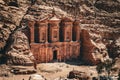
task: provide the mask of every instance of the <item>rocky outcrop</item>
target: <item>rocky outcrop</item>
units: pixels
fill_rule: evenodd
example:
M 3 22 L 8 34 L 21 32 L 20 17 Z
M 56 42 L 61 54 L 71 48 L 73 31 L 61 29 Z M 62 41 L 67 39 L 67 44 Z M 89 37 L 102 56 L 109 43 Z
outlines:
M 111 45 L 111 48 L 109 47 L 111 43 L 112 42 L 116 42 L 117 38 L 118 40 L 120 36 L 119 35 L 119 28 L 115 28 L 107 26 L 102 24 L 96 23 L 96 22 L 94 19 L 95 22 L 91 23 L 93 22 L 89 23 L 86 23 L 88 24 L 82 23 L 81 25 L 81 29 L 83 29 L 87 30 L 89 34 L 89 38 L 90 38 L 92 42 L 97 48 L 95 51 L 92 52 L 97 53 L 98 57 L 101 57 L 101 59 L 103 62 L 105 58 L 106 60 L 108 57 L 109 55 L 110 57 L 111 52 L 110 54 L 111 50 L 116 52 L 113 53 L 115 53 L 113 56 L 113 54 L 112 52 L 111 58 L 114 57 L 115 54 L 117 54 L 116 55 L 120 53 L 117 51 L 119 49 L 116 47 L 113 48 L 112 46 L 114 45 Z M 119 42 L 120 41 L 117 41 L 117 45 Z M 108 55 L 105 57 L 103 56 Z M 101 55 L 98 55 L 99 54 Z
M 7 0 L 3 1 L 5 0 L 0 0 L 0 50 L 4 50 L 3 49 L 5 46 L 8 40 L 8 39 L 12 33 L 13 33 L 16 28 L 18 28 L 18 26 L 19 26 L 24 15 L 25 15 L 27 10 L 30 5 L 30 2 L 26 0 L 27 1 L 20 0 L 16 1 L 18 0 Z M 14 5 L 16 4 L 19 6 Z M 8 5 L 11 4 L 13 5 Z
M 27 38 L 24 34 L 20 32 L 15 32 L 20 26 L 20 24 L 22 20 L 22 19 L 26 13 L 28 9 L 29 6 L 31 6 L 31 1 L 27 0 L 23 1 L 24 0 L 0 0 L 0 53 L 1 55 L 0 60 L 1 58 L 3 62 L 4 59 L 8 58 L 8 64 L 17 64 L 26 65 L 34 63 L 29 59 L 31 58 L 29 58 L 32 54 L 29 49 L 29 46 Z M 18 34 L 20 33 L 19 38 L 19 39 L 17 42 Z M 12 37 L 13 41 L 12 39 L 11 41 L 11 35 L 15 35 Z M 6 57 L 5 53 L 7 54 L 7 57 Z M 3 56 L 4 58 L 3 60 Z M 24 41 L 25 40 L 27 41 Z
M 120 7 L 119 0 L 105 0 L 107 1 L 101 0 L 97 0 L 95 4 L 95 6 L 99 9 L 104 10 L 111 13 L 118 11 L 120 11 L 120 9 L 117 7 Z
M 6 44 L 7 41 L 11 33 L 15 30 L 16 26 L 12 24 L 10 24 L 0 23 L 0 50 L 2 50 Z
M 22 75 L 27 74 L 33 74 L 37 72 L 34 68 L 30 66 L 29 67 L 27 66 L 22 67 L 24 66 L 12 66 L 10 72 L 17 75 L 18 74 L 22 74 L 20 75 L 24 74 Z
M 120 8 L 119 10 L 120 5 L 120 1 L 118 0 L 96 0 L 95 4 L 94 4 L 96 8 L 96 14 L 97 16 L 96 17 L 100 19 L 102 23 L 103 24 L 107 25 L 111 27 L 119 27 L 120 25 L 120 18 L 119 20 L 120 12 Z
M 13 25 L 19 26 L 21 21 L 23 17 L 26 13 L 26 10 L 27 12 L 29 5 L 30 7 L 30 1 L 24 0 L 26 1 L 20 0 L 5 0 L 7 1 L 2 0 L 0 3 L 0 10 L 1 8 L 0 14 L 1 16 L 0 17 L 2 21 L 3 23 L 3 21 L 7 23 L 9 22 L 15 24 Z M 8 5 L 11 4 L 13 5 Z M 17 7 L 16 5 L 17 3 Z
M 76 17 L 80 19 L 80 22 L 83 18 L 84 20 L 81 25 L 82 28 L 80 29 L 84 29 L 87 30 L 90 35 L 88 41 L 89 42 L 85 41 L 84 43 L 89 45 L 84 45 L 84 47 L 89 48 L 91 48 L 90 53 L 92 52 L 98 55 L 99 53 L 101 58 L 107 54 L 107 50 L 110 56 L 114 53 L 115 57 L 120 53 L 119 50 L 118 44 L 120 43 L 119 40 L 120 35 L 119 37 L 120 31 L 119 33 L 120 27 L 119 29 L 120 23 L 120 8 L 119 10 L 120 3 L 119 5 L 120 1 L 118 0 L 0 0 L 0 54 L 5 55 L 2 53 L 10 52 L 13 54 L 10 50 L 8 51 L 7 52 L 6 48 L 10 48 L 13 50 L 14 48 L 10 47 L 14 45 L 14 43 L 9 42 L 11 35 L 14 34 L 15 30 L 21 27 L 21 24 L 22 20 L 25 24 L 26 22 L 26 20 L 39 20 L 43 18 L 45 16 L 47 17 L 52 12 L 53 8 L 58 16 L 64 17 L 65 16 L 70 17 L 74 19 Z M 19 46 L 15 46 L 15 50 L 19 47 L 24 45 L 19 45 Z M 21 55 L 21 51 L 20 53 L 18 48 L 18 50 L 17 53 Z M 85 53 L 87 53 L 85 49 Z M 24 44 L 24 39 L 23 42 Z
M 86 30 L 82 30 L 81 33 L 81 51 L 82 59 L 89 64 L 93 63 L 96 64 L 97 63 L 95 58 L 93 54 L 92 55 L 94 48 L 95 50 L 95 46 L 91 43 L 89 34 Z
M 74 80 L 74 79 L 83 80 L 81 79 L 86 80 L 90 80 L 90 76 L 87 75 L 87 73 L 74 70 L 72 71 L 70 71 L 68 77 L 69 79 L 73 79 Z
M 8 58 L 8 63 L 7 61 L 8 64 L 23 65 L 33 65 L 33 62 L 34 58 L 31 52 L 29 47 L 29 43 L 27 38 L 24 33 L 23 33 L 20 31 L 16 31 L 12 36 L 12 40 L 13 42 L 9 49 L 8 50 L 6 54 Z
M 36 0 L 36 1 L 35 5 L 31 6 L 29 9 L 28 14 L 23 18 L 28 19 L 37 19 L 37 20 L 41 19 L 45 16 L 47 17 L 52 12 L 53 8 L 58 16 L 59 15 L 61 17 L 65 17 L 63 16 L 75 18 L 77 16 L 79 19 L 79 16 L 84 15 L 84 16 L 90 14 L 94 12 L 94 11 L 90 9 L 90 6 L 89 8 L 86 4 L 85 6 L 85 1 L 83 0 L 65 0 L 67 1 L 61 0 L 55 0 L 57 1 L 51 0 L 53 1 L 47 0 Z
M 81 55 L 83 60 L 88 64 L 94 64 L 92 65 L 97 64 L 100 62 L 98 61 L 103 61 L 108 58 L 109 58 L 108 55 L 107 51 L 106 53 L 106 49 L 105 45 L 100 42 L 98 43 L 96 43 L 91 39 L 88 31 L 83 29 L 81 32 Z
M 119 38 L 115 40 L 110 42 L 107 46 L 108 50 L 109 56 L 114 59 L 116 58 L 120 58 L 120 38 Z

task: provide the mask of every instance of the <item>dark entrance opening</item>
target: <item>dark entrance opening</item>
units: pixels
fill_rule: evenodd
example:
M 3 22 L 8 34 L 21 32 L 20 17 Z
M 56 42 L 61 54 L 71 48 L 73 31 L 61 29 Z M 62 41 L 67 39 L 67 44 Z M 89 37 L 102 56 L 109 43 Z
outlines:
M 35 43 L 39 43 L 39 29 L 38 24 L 35 23 L 35 25 L 33 25 L 37 27 L 34 27 L 34 30 L 35 33 L 34 34 L 35 38 L 34 36 Z
M 57 50 L 56 50 L 54 51 L 53 52 L 53 60 L 57 60 Z

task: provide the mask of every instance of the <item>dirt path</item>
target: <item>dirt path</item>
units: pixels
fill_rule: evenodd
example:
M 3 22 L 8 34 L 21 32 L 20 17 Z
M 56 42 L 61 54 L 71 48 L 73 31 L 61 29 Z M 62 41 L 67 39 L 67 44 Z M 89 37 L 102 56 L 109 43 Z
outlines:
M 96 69 L 95 71 L 95 66 L 87 66 L 77 65 L 64 63 L 60 63 L 56 62 L 57 63 L 42 63 L 37 65 L 37 74 L 39 74 L 43 76 L 48 80 L 53 80 L 60 77 L 67 77 L 68 73 L 73 70 L 77 70 L 83 72 L 85 72 L 89 75 L 93 74 L 91 75 L 93 76 L 97 76 Z M 27 80 L 28 80 L 30 75 L 14 75 L 8 78 L 3 77 L 5 78 L 1 77 L 3 78 L 0 77 L 0 80 L 24 80 L 22 79 Z
M 92 72 L 93 76 L 97 76 L 96 73 L 95 66 L 84 66 L 74 65 L 63 63 L 45 63 L 47 64 L 43 63 L 45 64 L 39 64 L 38 67 L 38 73 L 42 75 L 48 80 L 52 80 L 59 77 L 67 77 L 68 73 L 73 70 L 77 70 L 83 72 L 85 72 L 89 75 L 91 75 Z

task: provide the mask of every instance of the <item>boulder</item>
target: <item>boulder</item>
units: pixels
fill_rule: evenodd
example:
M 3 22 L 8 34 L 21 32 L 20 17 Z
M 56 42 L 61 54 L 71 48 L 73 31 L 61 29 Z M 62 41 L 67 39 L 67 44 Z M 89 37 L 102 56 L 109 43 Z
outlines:
M 46 80 L 42 75 L 36 74 L 34 74 L 30 76 L 29 79 L 30 80 Z
M 86 80 L 90 80 L 90 77 L 84 72 L 82 72 L 74 70 L 72 71 L 70 71 L 68 77 L 69 79 L 73 79 Z

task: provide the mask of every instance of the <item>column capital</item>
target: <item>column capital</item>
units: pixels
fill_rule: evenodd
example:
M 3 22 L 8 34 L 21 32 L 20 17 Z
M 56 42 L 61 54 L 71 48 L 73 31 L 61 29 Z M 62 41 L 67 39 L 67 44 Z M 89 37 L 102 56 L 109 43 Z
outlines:
M 34 27 L 35 21 L 28 21 L 28 26 L 30 27 Z

